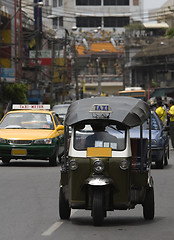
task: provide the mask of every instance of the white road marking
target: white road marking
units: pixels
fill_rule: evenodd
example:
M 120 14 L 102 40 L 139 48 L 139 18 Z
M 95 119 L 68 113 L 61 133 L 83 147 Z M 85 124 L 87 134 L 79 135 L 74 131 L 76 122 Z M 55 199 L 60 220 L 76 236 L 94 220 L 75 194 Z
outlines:
M 53 225 L 44 232 L 43 231 L 42 236 L 49 236 L 60 227 L 60 226 L 64 223 L 60 221 L 53 224 Z
M 42 233 L 42 236 L 49 236 L 61 226 L 64 222 L 62 221 L 57 221 L 59 222 L 55 222 L 52 226 Z M 76 210 L 72 209 L 71 211 L 71 215 L 72 215 L 79 210 Z

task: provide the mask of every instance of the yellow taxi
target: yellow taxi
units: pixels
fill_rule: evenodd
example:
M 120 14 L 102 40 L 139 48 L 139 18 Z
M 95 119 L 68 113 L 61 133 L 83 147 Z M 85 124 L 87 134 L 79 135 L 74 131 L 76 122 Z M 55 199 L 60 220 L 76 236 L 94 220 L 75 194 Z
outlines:
M 56 166 L 60 160 L 60 158 L 64 151 L 64 126 L 60 124 L 55 112 L 49 110 L 51 106 L 46 104 L 40 105 L 27 105 L 23 104 L 21 105 L 13 105 L 12 110 L 7 113 L 2 119 L 0 123 L 0 160 L 5 164 L 9 163 L 11 159 L 21 159 L 23 160 L 28 159 L 32 159 L 47 160 L 51 166 Z

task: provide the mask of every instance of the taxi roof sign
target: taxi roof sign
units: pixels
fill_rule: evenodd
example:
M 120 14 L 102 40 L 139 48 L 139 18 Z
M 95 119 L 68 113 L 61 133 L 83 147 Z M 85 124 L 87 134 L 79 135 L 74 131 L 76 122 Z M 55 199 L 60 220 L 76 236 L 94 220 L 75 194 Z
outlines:
M 35 104 L 13 104 L 12 107 L 13 110 L 50 110 L 50 105 L 48 104 L 37 104 L 39 105 Z
M 90 111 L 88 112 L 95 113 L 112 113 L 112 110 L 109 104 L 93 104 Z
M 93 118 L 109 118 L 110 114 L 111 112 L 112 114 L 112 110 L 109 104 L 93 104 L 90 111 L 88 112 L 92 113 Z

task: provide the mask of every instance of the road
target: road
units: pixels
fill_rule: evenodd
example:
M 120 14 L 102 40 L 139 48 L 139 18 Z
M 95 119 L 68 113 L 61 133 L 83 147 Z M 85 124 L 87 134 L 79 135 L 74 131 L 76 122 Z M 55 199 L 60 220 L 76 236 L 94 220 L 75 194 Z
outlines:
M 142 208 L 140 204 L 133 210 L 109 212 L 103 227 L 94 227 L 92 223 L 92 219 L 89 211 L 82 210 L 72 211 L 72 215 L 70 221 L 61 221 L 58 216 L 58 186 L 60 175 L 60 167 L 50 167 L 47 162 L 37 161 L 12 161 L 9 166 L 4 166 L 0 164 L 0 240 L 77 240 L 98 240 L 102 239 L 113 240 L 113 239 L 120 240 L 157 240 L 174 240 L 174 209 L 173 205 L 174 199 L 174 151 L 170 151 L 170 156 L 169 165 L 162 170 L 152 169 L 152 174 L 154 178 L 155 186 L 155 199 L 156 211 L 154 221 L 144 221 L 142 213 Z

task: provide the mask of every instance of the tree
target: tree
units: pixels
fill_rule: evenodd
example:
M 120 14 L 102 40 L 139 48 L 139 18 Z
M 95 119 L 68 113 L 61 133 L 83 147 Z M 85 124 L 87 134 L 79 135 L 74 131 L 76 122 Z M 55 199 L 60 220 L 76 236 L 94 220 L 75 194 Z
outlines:
M 173 36 L 174 38 L 174 28 L 171 28 L 167 30 L 166 35 L 170 40 Z
M 26 97 L 27 92 L 27 88 L 25 84 L 23 83 L 16 83 L 12 84 L 2 84 L 1 87 L 1 101 L 2 103 L 9 102 L 14 103 L 12 104 L 27 103 L 27 95 Z

